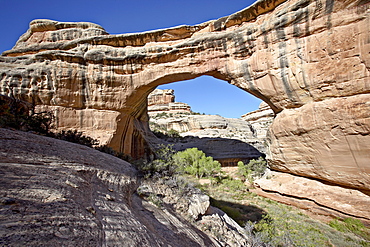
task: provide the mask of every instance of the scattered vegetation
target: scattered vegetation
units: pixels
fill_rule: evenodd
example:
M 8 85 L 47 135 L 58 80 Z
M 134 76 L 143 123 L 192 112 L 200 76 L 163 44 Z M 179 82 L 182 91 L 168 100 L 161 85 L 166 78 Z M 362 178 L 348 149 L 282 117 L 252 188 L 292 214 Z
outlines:
M 99 151 L 102 152 L 109 154 L 124 160 L 130 162 L 134 161 L 133 160 L 131 156 L 123 153 L 122 152 L 118 152 L 114 150 L 110 147 L 106 145 L 98 145 L 100 146 L 95 146 L 94 148 Z
M 173 117 L 175 115 L 172 113 L 162 112 L 160 113 L 159 113 L 151 117 L 152 118 L 154 119 L 165 118 Z
M 68 131 L 63 130 L 62 131 L 54 134 L 55 133 L 49 133 L 48 135 L 56 138 L 62 140 L 79 144 L 84 145 L 90 147 L 96 146 L 99 144 L 98 140 L 92 138 L 88 136 L 83 135 L 83 133 L 76 130 L 66 130 Z
M 340 220 L 334 220 L 328 225 L 312 219 L 305 215 L 298 209 L 261 197 L 250 191 L 244 183 L 239 180 L 228 177 L 222 179 L 217 183 L 212 183 L 205 185 L 198 185 L 202 190 L 212 198 L 212 205 L 219 208 L 225 212 L 236 221 L 239 225 L 243 226 L 251 242 L 252 246 L 334 246 L 370 246 L 370 242 L 367 236 L 369 236 L 369 229 L 363 226 L 363 224 L 357 220 L 352 219 Z
M 154 177 L 158 178 L 175 175 L 177 172 L 177 167 L 173 160 L 173 156 L 176 152 L 172 147 L 172 145 L 160 145 L 158 149 L 154 152 L 155 159 L 151 161 L 145 160 L 140 160 L 134 163 L 138 170 L 142 172 L 145 178 L 149 178 Z
M 36 112 L 34 106 L 14 98 L 0 97 L 0 127 L 6 127 L 26 131 L 32 131 L 40 134 L 47 135 L 52 127 L 52 122 L 55 117 L 51 112 Z
M 368 245 L 364 245 L 365 243 L 362 245 L 365 246 L 370 246 L 370 229 L 366 228 L 362 222 L 360 220 L 352 218 L 347 218 L 343 219 L 337 218 L 339 219 L 334 219 L 330 221 L 328 225 L 333 228 L 341 232 L 348 233 L 352 233 L 357 236 L 363 238 L 368 241 Z
M 188 115 L 207 115 L 204 113 L 196 112 L 190 111 L 192 112 Z
M 192 183 L 196 183 L 201 178 L 208 178 L 210 182 L 203 185 L 198 184 L 198 187 L 211 197 L 211 205 L 219 208 L 225 212 L 231 217 L 240 225 L 244 227 L 246 235 L 250 235 L 250 240 L 257 246 L 368 246 L 368 242 L 362 236 L 359 232 L 367 233 L 361 225 L 355 222 L 350 223 L 351 227 L 347 226 L 342 229 L 347 229 L 344 233 L 339 231 L 330 226 L 311 219 L 296 209 L 292 207 L 278 203 L 269 199 L 260 197 L 250 191 L 243 180 L 233 178 L 222 173 L 220 165 L 215 162 L 210 157 L 206 157 L 203 152 L 195 148 L 189 149 L 179 152 L 175 152 L 171 146 L 162 146 L 156 153 L 156 159 L 147 163 L 142 167 L 142 171 L 149 177 L 162 177 L 165 182 L 168 177 L 174 178 L 184 176 Z M 239 163 L 239 171 L 247 180 L 249 174 L 252 178 L 262 176 L 266 166 L 266 162 L 262 159 L 252 160 L 247 164 Z M 161 206 L 160 201 L 154 194 L 148 200 L 157 205 Z M 358 229 L 356 235 L 349 231 L 348 229 Z M 345 222 L 333 223 L 335 225 L 349 223 L 349 219 Z
M 161 139 L 167 140 L 171 138 L 172 139 L 180 139 L 182 138 L 178 131 L 171 129 L 169 131 L 163 130 L 165 131 L 155 130 L 152 131 L 154 135 Z

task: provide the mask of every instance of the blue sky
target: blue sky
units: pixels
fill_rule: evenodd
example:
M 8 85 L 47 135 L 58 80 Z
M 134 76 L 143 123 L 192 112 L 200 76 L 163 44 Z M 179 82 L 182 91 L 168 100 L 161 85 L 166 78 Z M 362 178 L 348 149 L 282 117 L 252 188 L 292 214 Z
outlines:
M 59 21 L 86 21 L 99 24 L 111 34 L 129 33 L 145 31 L 176 26 L 184 24 L 192 25 L 229 15 L 250 5 L 255 1 L 247 0 L 189 0 L 185 1 L 171 0 L 82 0 L 7 0 L 0 0 L 0 31 L 1 35 L 0 44 L 0 52 L 11 49 L 19 38 L 28 28 L 29 22 L 34 19 L 51 19 Z M 261 101 L 236 87 L 210 77 L 204 76 L 191 81 L 181 82 L 161 86 L 161 88 L 170 88 L 175 89 L 176 101 L 191 104 L 193 111 L 209 114 L 217 114 L 227 117 L 237 117 L 249 111 L 257 109 Z

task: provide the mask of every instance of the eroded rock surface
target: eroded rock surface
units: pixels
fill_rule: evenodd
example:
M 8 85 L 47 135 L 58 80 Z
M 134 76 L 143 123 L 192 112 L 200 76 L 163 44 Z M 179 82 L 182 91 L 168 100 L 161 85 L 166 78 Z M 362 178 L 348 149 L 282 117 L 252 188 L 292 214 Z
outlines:
M 174 178 L 158 179 L 149 179 L 143 182 L 139 190 L 146 196 L 151 196 L 155 195 L 162 204 L 167 206 L 164 211 L 168 211 L 175 210 L 178 214 L 182 215 L 186 218 L 190 218 L 193 222 L 196 218 L 194 224 L 213 239 L 221 246 L 229 246 L 233 247 L 246 246 L 252 246 L 252 241 L 246 234 L 245 230 L 226 214 L 221 210 L 210 205 L 209 197 L 203 194 L 199 189 L 189 186 L 188 182 L 180 177 L 172 177 Z
M 188 219 L 169 207 L 159 208 L 148 200 L 142 200 L 135 192 L 140 184 L 136 175 L 137 171 L 127 162 L 84 146 L 23 132 L 4 129 L 0 128 L 0 165 L 1 169 L 0 188 L 0 245 L 5 246 L 187 246 L 224 246 L 220 241 L 189 223 Z M 192 207 L 191 212 L 196 218 L 205 212 L 209 205 L 208 197 L 199 192 L 194 194 L 187 193 L 194 200 L 189 203 L 183 195 L 182 201 L 167 197 L 165 202 L 181 207 Z M 242 234 L 230 228 L 221 230 L 242 238 L 241 242 L 230 246 L 239 246 L 247 241 Z M 227 219 L 227 216 L 210 214 L 214 218 Z M 219 224 L 217 219 L 209 224 Z M 224 222 L 223 226 L 228 227 Z
M 241 116 L 241 119 L 248 122 L 252 127 L 256 136 L 259 140 L 264 143 L 264 142 L 268 143 L 267 140 L 267 136 L 268 130 L 273 120 L 275 115 L 271 108 L 264 102 L 261 102 L 259 109 L 256 110 L 245 114 Z
M 31 22 L 29 30 L 19 40 L 13 49 L 4 53 L 0 58 L 0 73 L 1 93 L 17 97 L 53 110 L 57 117 L 57 128 L 78 128 L 88 134 L 96 133 L 113 148 L 136 157 L 144 156 L 146 147 L 145 134 L 148 130 L 146 107 L 146 97 L 157 85 L 208 75 L 224 80 L 264 100 L 277 115 L 271 127 L 269 160 L 273 169 L 321 179 L 355 188 L 370 190 L 369 162 L 370 128 L 370 81 L 369 2 L 360 0 L 336 1 L 286 0 L 260 0 L 250 7 L 227 17 L 193 26 L 184 26 L 135 34 L 110 35 L 100 26 L 88 23 L 63 23 L 47 20 L 38 20 Z

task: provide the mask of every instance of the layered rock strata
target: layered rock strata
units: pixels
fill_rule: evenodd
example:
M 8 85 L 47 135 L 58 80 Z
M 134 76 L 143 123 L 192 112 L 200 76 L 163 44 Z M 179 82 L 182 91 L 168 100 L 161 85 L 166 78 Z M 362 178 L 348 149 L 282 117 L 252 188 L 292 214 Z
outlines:
M 173 89 L 167 89 L 163 90 L 159 89 L 156 89 L 153 91 L 148 95 L 148 112 L 150 112 L 150 108 L 149 107 L 155 105 L 167 104 L 175 102 L 175 98 L 174 91 Z
M 183 26 L 135 34 L 109 35 L 98 25 L 87 23 L 64 23 L 47 20 L 32 21 L 26 34 L 21 37 L 13 49 L 4 53 L 0 58 L 0 74 L 1 92 L 54 110 L 57 116 L 57 128 L 77 128 L 88 133 L 99 131 L 108 144 L 115 149 L 139 157 L 144 155 L 147 147 L 145 136 L 148 130 L 146 107 L 148 94 L 159 85 L 182 80 L 192 79 L 202 75 L 210 75 L 229 82 L 267 102 L 276 115 L 270 130 L 271 143 L 268 158 L 273 169 L 329 181 L 333 183 L 366 190 L 370 190 L 370 102 L 370 47 L 369 2 L 360 0 L 337 1 L 285 0 L 260 0 L 249 7 L 232 15 L 193 26 Z M 107 113 L 104 119 L 96 117 Z
M 157 115 L 161 113 L 171 114 L 176 113 L 191 113 L 191 108 L 188 104 L 180 102 L 175 102 L 175 99 L 174 90 L 170 89 L 160 90 L 162 89 L 156 89 L 148 95 L 148 112 L 149 116 L 153 116 Z
M 256 133 L 252 125 L 247 122 L 240 119 L 227 118 L 217 115 L 183 115 L 179 114 L 167 117 L 155 117 L 150 119 L 155 125 L 168 131 L 172 129 L 178 131 L 180 135 L 184 137 L 189 136 L 204 138 L 219 138 L 234 139 L 253 144 L 256 148 L 262 152 L 266 152 L 266 147 L 261 140 L 257 138 Z

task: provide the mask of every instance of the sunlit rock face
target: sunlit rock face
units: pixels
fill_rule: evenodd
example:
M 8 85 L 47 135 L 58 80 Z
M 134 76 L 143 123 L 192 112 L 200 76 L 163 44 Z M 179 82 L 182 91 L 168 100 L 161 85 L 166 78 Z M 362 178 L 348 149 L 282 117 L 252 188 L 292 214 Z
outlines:
M 38 20 L 31 22 L 29 30 L 19 40 L 13 49 L 4 53 L 0 58 L 0 77 L 1 93 L 25 100 L 55 111 L 57 128 L 77 128 L 88 134 L 95 135 L 115 149 L 139 157 L 143 156 L 147 147 L 145 136 L 148 131 L 147 96 L 157 85 L 209 75 L 222 79 L 258 97 L 267 103 L 276 115 L 270 130 L 270 151 L 268 156 L 272 168 L 300 175 L 318 178 L 356 188 L 370 189 L 370 93 L 369 69 L 370 65 L 370 33 L 369 2 L 360 0 L 337 1 L 283 0 L 260 0 L 250 7 L 227 17 L 193 26 L 185 26 L 134 34 L 110 35 L 97 25 L 88 23 L 63 23 L 46 20 Z
M 175 113 L 191 113 L 191 108 L 188 104 L 180 102 L 175 102 L 175 98 L 174 91 L 173 89 L 166 89 L 162 90 L 160 89 L 156 89 L 148 95 L 148 112 L 149 116 L 154 116 L 158 114 L 164 113 L 168 114 Z

